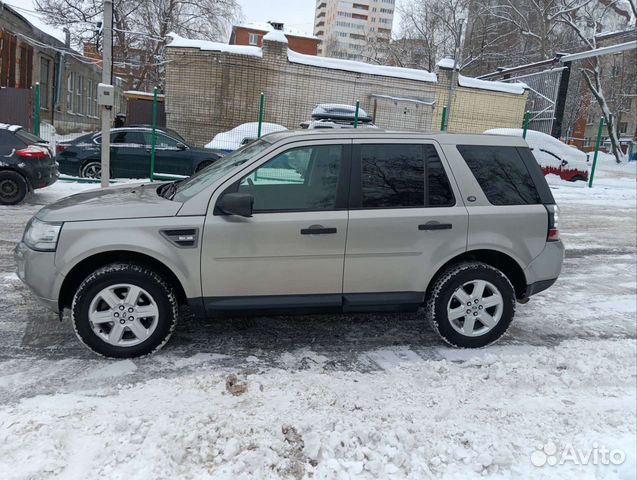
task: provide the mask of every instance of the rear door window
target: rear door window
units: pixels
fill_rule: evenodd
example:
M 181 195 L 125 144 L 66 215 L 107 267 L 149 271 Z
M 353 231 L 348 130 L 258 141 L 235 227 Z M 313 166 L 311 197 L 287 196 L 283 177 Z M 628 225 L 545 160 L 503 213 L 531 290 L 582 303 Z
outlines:
M 455 204 L 453 192 L 439 155 L 432 144 L 362 144 L 360 148 L 361 168 L 361 196 L 360 207 L 364 209 L 387 208 L 417 208 L 451 206 Z
M 496 205 L 509 205 L 542 204 L 541 198 L 533 178 L 524 160 L 516 147 L 500 146 L 468 145 L 458 145 L 457 148 L 471 170 L 491 204 Z
M 111 133 L 111 144 L 117 145 L 122 144 L 130 146 L 140 146 L 145 145 L 145 140 L 142 132 L 134 131 L 122 131 Z

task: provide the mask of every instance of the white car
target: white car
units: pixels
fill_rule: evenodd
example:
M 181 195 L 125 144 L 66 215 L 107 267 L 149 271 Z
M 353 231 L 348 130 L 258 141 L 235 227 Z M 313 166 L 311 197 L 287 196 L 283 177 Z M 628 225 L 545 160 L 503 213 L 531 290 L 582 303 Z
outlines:
M 258 122 L 248 122 L 240 125 L 229 131 L 220 133 L 215 136 L 212 141 L 205 145 L 205 148 L 221 150 L 227 152 L 231 152 L 248 143 L 258 138 Z M 287 128 L 281 125 L 273 123 L 268 123 L 262 123 L 261 135 L 287 130 Z
M 568 181 L 587 180 L 589 166 L 587 154 L 570 145 L 568 145 L 553 137 L 544 133 L 532 130 L 527 130 L 526 141 L 538 163 L 542 168 L 544 174 L 555 174 Z M 488 130 L 483 133 L 488 134 L 514 136 L 522 137 L 523 130 L 518 128 L 498 128 Z

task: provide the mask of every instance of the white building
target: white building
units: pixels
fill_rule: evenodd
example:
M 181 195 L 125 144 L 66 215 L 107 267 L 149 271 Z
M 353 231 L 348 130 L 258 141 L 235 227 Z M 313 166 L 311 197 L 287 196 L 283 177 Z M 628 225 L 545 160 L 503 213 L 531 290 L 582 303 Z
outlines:
M 392 27 L 395 8 L 395 0 L 317 0 L 315 18 L 314 35 L 322 40 L 318 50 L 318 55 L 365 61 L 376 59 L 382 54 L 382 44 L 391 38 Z

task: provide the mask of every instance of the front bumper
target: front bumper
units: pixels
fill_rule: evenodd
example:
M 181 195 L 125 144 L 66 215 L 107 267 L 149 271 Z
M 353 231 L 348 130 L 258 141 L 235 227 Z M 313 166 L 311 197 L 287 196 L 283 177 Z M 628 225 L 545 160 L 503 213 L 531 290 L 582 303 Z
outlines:
M 55 252 L 43 252 L 32 250 L 21 241 L 16 247 L 14 251 L 14 257 L 17 267 L 17 274 L 20 279 L 31 291 L 35 295 L 39 302 L 52 311 L 59 313 L 58 298 L 58 290 L 56 287 L 59 283 L 54 261 L 55 257 Z

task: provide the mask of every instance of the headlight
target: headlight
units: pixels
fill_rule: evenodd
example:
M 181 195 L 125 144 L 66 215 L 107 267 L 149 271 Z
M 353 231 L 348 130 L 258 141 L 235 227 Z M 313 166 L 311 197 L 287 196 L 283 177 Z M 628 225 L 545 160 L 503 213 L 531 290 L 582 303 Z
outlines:
M 60 231 L 62 227 L 62 223 L 50 223 L 41 221 L 34 217 L 29 222 L 24 232 L 23 241 L 27 246 L 34 250 L 43 251 L 55 251 Z

